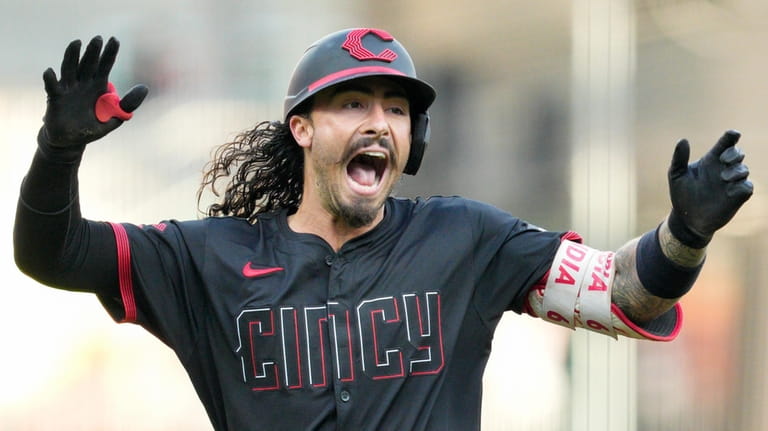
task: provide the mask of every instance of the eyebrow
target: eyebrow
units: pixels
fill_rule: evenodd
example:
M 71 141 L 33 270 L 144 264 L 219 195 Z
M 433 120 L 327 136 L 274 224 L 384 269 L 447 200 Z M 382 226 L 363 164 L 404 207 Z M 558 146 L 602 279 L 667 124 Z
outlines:
M 336 86 L 331 89 L 330 96 L 332 98 L 342 93 L 349 92 L 357 92 L 372 96 L 374 92 L 370 86 L 363 85 L 358 83 L 351 82 L 349 83 L 343 83 Z M 397 88 L 391 88 L 385 92 L 384 97 L 387 98 L 401 98 L 409 100 L 404 90 Z

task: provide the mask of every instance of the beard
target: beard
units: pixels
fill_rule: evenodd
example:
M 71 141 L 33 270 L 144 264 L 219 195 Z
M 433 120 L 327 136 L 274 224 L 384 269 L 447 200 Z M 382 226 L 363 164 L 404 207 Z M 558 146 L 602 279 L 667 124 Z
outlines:
M 372 145 L 375 141 L 381 146 L 390 150 L 391 157 L 390 162 L 393 166 L 397 166 L 397 158 L 390 139 L 362 138 L 352 144 L 340 158 L 332 161 L 314 160 L 316 176 L 316 186 L 326 209 L 333 215 L 344 222 L 347 226 L 357 229 L 372 224 L 378 215 L 386 199 L 393 192 L 394 184 L 381 197 L 375 199 L 360 197 L 353 198 L 347 202 L 342 202 L 340 187 L 332 182 L 328 174 L 328 166 L 341 165 L 346 165 L 356 151 L 361 148 Z
M 341 218 L 347 225 L 353 228 L 360 228 L 371 224 L 378 214 L 379 206 L 375 206 L 365 202 L 361 202 L 356 200 L 356 201 L 346 205 L 340 205 L 337 209 L 337 216 Z
M 391 193 L 391 189 L 385 194 L 385 198 L 381 201 L 360 197 L 354 198 L 345 202 L 340 198 L 341 194 L 336 187 L 324 180 L 325 175 L 322 173 L 318 175 L 318 189 L 324 203 L 323 205 L 328 212 L 345 223 L 348 226 L 355 229 L 370 225 L 376 218 L 383 205 L 386 198 Z

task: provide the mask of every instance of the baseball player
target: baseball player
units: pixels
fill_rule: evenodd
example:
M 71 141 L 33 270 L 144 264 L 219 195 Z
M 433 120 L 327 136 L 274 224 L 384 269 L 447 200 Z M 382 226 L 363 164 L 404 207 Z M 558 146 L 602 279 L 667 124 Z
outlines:
M 139 324 L 173 349 L 186 370 L 216 430 L 477 430 L 480 426 L 481 381 L 495 327 L 505 310 L 528 314 L 569 328 L 656 341 L 673 340 L 681 328 L 679 299 L 691 288 L 704 262 L 707 244 L 753 193 L 737 131 L 727 131 L 701 159 L 689 164 L 689 143 L 683 139 L 676 145 L 668 175 L 672 210 L 657 227 L 614 252 L 591 249 L 574 231 L 547 232 L 488 204 L 458 197 L 394 198 L 390 192 L 403 173 L 416 175 L 427 145 L 430 128 L 428 110 L 437 93 L 418 77 L 406 49 L 385 30 L 361 28 L 334 32 L 308 47 L 292 74 L 281 120 L 263 122 L 219 148 L 205 173 L 203 185 L 223 194 L 204 219 L 139 225 L 98 222 L 80 216 L 77 173 L 85 147 L 129 120 L 149 90 L 139 84 L 121 98 L 107 79 L 119 49 L 116 39 L 93 38 L 80 56 L 81 42 L 73 41 L 65 51 L 59 76 L 50 68 L 43 75 L 48 101 L 35 155 L 21 190 L 14 235 L 16 265 L 31 277 L 53 287 L 95 293 L 115 320 Z M 213 187 L 225 178 L 229 181 L 221 192 Z

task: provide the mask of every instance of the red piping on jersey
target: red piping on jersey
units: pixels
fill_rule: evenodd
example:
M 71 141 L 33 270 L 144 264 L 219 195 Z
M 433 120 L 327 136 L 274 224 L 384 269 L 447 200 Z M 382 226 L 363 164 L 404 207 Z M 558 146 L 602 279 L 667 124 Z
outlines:
M 312 83 L 308 86 L 308 90 L 312 93 L 316 88 L 340 79 L 357 74 L 379 74 L 392 75 L 407 76 L 402 72 L 392 68 L 380 66 L 366 66 L 364 67 L 360 67 L 347 69 L 330 74 Z
M 117 247 L 118 273 L 118 277 L 120 292 L 125 314 L 122 323 L 135 323 L 137 319 L 137 312 L 133 288 L 131 269 L 131 263 L 130 248 L 127 233 L 122 225 L 114 223 L 110 223 L 114 233 Z
M 352 364 L 354 363 L 353 356 L 352 345 L 352 340 L 350 320 L 350 313 L 348 309 L 345 313 L 346 320 L 347 340 L 349 359 L 349 363 Z M 353 381 L 355 380 L 355 369 L 352 365 L 351 370 L 351 376 L 344 378 L 339 379 L 344 382 Z M 325 368 L 323 372 L 325 373 Z
M 293 385 L 288 385 L 288 389 L 292 389 L 299 388 L 303 387 L 302 367 L 300 350 L 300 346 L 298 320 L 297 311 L 294 307 L 293 312 L 294 327 L 295 335 L 295 348 L 297 353 L 296 357 L 298 377 L 298 383 Z M 288 384 L 288 379 L 286 375 L 286 384 Z
M 439 294 L 437 297 L 437 315 L 438 325 L 437 323 L 438 330 L 441 362 L 440 366 L 436 370 L 419 372 L 414 372 L 411 370 L 411 375 L 424 375 L 439 374 L 445 366 L 445 357 L 444 350 L 442 325 L 441 318 L 442 314 L 441 305 L 441 298 Z M 420 335 L 424 335 L 425 333 L 422 323 L 421 308 L 419 299 L 417 296 L 416 298 L 420 330 Z M 418 348 L 418 350 L 423 350 L 429 347 Z
M 312 383 L 312 387 L 325 387 L 327 384 L 326 366 L 325 349 L 321 347 L 320 351 L 321 353 L 321 357 L 322 373 L 323 379 L 322 383 Z M 323 327 L 323 324 L 327 324 L 328 320 L 327 318 L 321 318 L 317 320 L 320 340 L 319 345 L 324 347 L 325 343 Z M 299 350 L 298 341 L 297 337 L 297 353 Z M 299 366 L 299 373 L 301 373 L 301 370 Z M 298 326 L 296 329 L 298 335 Z
M 389 365 L 389 355 L 387 358 L 387 363 L 379 363 L 380 356 L 378 347 L 379 345 L 374 316 L 376 314 L 381 314 L 382 321 L 385 323 L 394 323 L 400 321 L 399 308 L 396 299 L 392 297 L 394 309 L 394 318 L 387 320 L 385 310 L 381 309 L 371 310 L 370 315 L 373 335 L 374 353 L 374 358 L 376 366 Z M 400 370 L 397 374 L 377 376 L 371 377 L 376 380 L 396 378 L 405 376 L 405 370 L 402 350 L 398 352 Z

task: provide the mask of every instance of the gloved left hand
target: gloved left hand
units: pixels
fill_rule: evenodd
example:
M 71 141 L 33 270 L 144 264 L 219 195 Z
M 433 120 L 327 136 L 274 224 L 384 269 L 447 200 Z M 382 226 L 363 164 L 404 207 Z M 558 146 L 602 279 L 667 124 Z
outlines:
M 728 130 L 703 157 L 694 163 L 688 164 L 690 147 L 686 139 L 679 141 L 675 149 L 668 173 L 669 190 L 673 208 L 668 219 L 669 228 L 673 235 L 685 245 L 694 248 L 702 248 L 707 245 L 716 231 L 728 223 L 740 208 L 753 194 L 753 185 L 747 178 L 750 170 L 742 163 L 745 153 L 735 146 L 741 136 L 738 131 Z
M 101 54 L 102 40 L 98 35 L 90 41 L 81 59 L 80 54 L 81 41 L 77 40 L 70 43 L 65 52 L 61 65 L 61 76 L 59 80 L 51 67 L 42 74 L 48 99 L 44 122 L 39 138 L 51 147 L 61 150 L 82 150 L 86 144 L 102 137 L 122 124 L 143 101 L 148 92 L 147 86 L 141 85 L 134 86 L 121 101 L 112 85 L 107 80 L 116 58 L 120 43 L 114 38 L 110 38 Z

